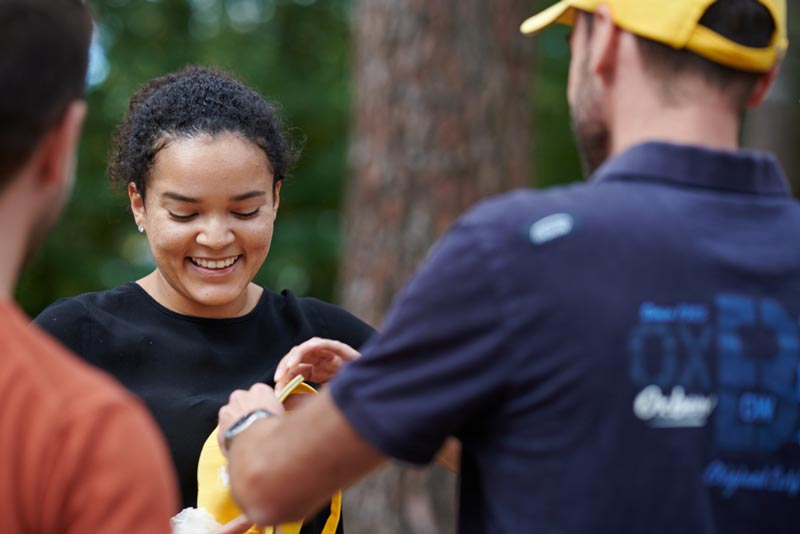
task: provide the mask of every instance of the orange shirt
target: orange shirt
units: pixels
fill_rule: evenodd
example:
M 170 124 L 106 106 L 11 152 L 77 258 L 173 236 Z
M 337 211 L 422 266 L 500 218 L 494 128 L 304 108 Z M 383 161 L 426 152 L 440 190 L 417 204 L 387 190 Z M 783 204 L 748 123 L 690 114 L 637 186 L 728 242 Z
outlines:
M 79 360 L 33 325 L 13 302 L 0 302 L 0 533 L 75 534 L 165 534 L 170 531 L 169 518 L 177 509 L 177 498 L 173 471 L 161 436 L 144 408 L 110 378 Z

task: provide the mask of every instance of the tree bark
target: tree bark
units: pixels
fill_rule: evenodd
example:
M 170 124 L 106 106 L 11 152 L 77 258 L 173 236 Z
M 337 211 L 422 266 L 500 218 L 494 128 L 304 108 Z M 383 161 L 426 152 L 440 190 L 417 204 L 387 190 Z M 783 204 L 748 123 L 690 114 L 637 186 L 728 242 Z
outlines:
M 533 65 L 533 42 L 520 34 L 518 25 L 534 10 L 529 1 L 514 0 L 358 0 L 354 20 L 356 101 L 350 160 L 353 172 L 348 188 L 345 225 L 346 237 L 341 274 L 341 301 L 347 309 L 374 325 L 380 325 L 394 295 L 399 291 L 431 247 L 457 217 L 482 198 L 529 183 L 530 123 L 529 72 Z M 346 522 L 348 534 L 440 534 L 454 531 L 454 477 L 439 469 L 417 470 L 390 467 L 346 493 Z

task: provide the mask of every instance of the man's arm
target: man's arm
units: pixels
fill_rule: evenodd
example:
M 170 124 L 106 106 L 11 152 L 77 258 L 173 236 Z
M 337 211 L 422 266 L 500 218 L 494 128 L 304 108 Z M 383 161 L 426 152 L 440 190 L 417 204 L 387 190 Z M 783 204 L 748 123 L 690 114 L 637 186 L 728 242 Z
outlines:
M 353 483 L 381 465 L 387 458 L 359 436 L 335 404 L 325 389 L 321 394 L 310 399 L 290 415 L 273 417 L 259 420 L 232 440 L 228 453 L 232 492 L 238 504 L 251 520 L 262 525 L 272 525 L 301 519 L 313 513 L 327 501 L 336 491 Z M 239 391 L 232 394 L 232 402 L 220 411 L 220 436 L 245 413 L 257 408 L 266 408 L 277 415 L 283 412 L 270 387 L 258 383 L 249 392 Z
M 328 382 L 348 363 L 355 361 L 360 357 L 360 353 L 348 345 L 335 340 L 317 338 L 313 338 L 293 348 L 281 359 L 273 376 L 276 383 L 275 391 L 281 391 L 296 375 L 302 375 L 305 380 L 320 384 Z M 460 455 L 460 443 L 456 438 L 450 437 L 437 455 L 437 462 L 454 473 L 459 473 Z

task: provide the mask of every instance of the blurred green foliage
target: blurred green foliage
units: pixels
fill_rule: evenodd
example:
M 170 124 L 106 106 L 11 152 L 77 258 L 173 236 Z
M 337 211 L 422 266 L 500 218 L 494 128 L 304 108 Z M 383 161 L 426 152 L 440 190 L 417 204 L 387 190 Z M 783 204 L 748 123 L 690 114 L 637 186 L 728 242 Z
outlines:
M 330 300 L 334 293 L 341 241 L 340 209 L 347 170 L 347 156 L 352 100 L 351 73 L 351 23 L 353 0 L 90 0 L 99 23 L 88 96 L 90 109 L 81 146 L 76 190 L 60 224 L 22 274 L 16 296 L 28 313 L 34 315 L 56 298 L 113 287 L 149 273 L 153 267 L 145 237 L 136 232 L 125 193 L 110 191 L 104 167 L 113 129 L 123 117 L 129 96 L 144 81 L 191 64 L 217 65 L 230 70 L 282 108 L 282 114 L 298 139 L 306 139 L 300 163 L 283 187 L 279 214 L 271 251 L 256 281 L 274 289 L 291 288 L 296 292 Z M 531 180 L 537 188 L 578 180 L 582 177 L 568 118 L 566 87 L 569 50 L 565 42 L 567 28 L 555 28 L 530 41 L 537 48 L 532 87 L 533 128 Z M 800 17 L 789 11 L 795 38 L 800 34 Z M 788 59 L 798 77 L 800 56 L 793 50 Z
M 330 299 L 336 275 L 340 235 L 339 213 L 346 162 L 350 107 L 350 1 L 344 0 L 91 0 L 98 24 L 96 54 L 92 63 L 88 96 L 89 110 L 80 151 L 78 177 L 73 196 L 60 223 L 22 275 L 16 295 L 27 312 L 34 315 L 56 298 L 112 287 L 143 276 L 154 268 L 144 237 L 136 232 L 124 191 L 111 192 L 105 169 L 112 131 L 126 112 L 129 95 L 146 80 L 191 64 L 217 65 L 230 70 L 281 108 L 284 119 L 293 129 L 294 138 L 305 139 L 305 149 L 297 168 L 283 186 L 281 206 L 271 252 L 256 281 L 279 290 L 288 286 L 297 292 Z

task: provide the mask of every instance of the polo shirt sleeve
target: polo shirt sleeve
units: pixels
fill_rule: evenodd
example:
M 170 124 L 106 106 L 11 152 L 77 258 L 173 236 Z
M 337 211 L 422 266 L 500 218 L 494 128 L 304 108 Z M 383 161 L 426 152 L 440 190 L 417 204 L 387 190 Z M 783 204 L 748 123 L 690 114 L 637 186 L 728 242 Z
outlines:
M 512 368 L 512 362 L 504 353 L 505 337 L 501 312 L 502 301 L 495 280 L 498 274 L 497 252 L 488 225 L 471 224 L 462 220 L 436 246 L 427 261 L 396 300 L 381 331 L 364 346 L 362 358 L 347 366 L 331 384 L 331 393 L 336 404 L 359 434 L 384 454 L 403 461 L 419 464 L 429 463 L 448 436 L 461 437 L 468 429 L 470 419 L 477 416 L 502 395 Z

